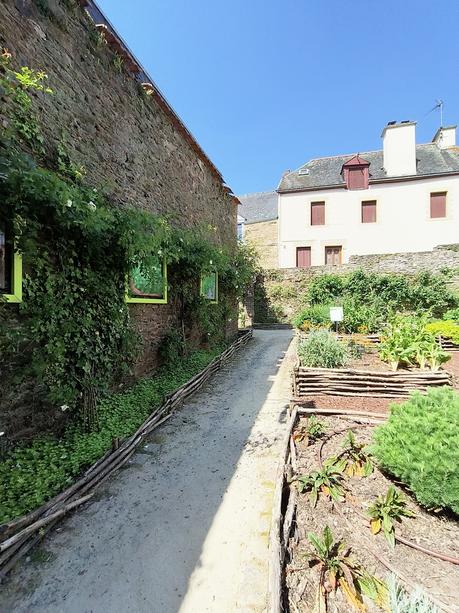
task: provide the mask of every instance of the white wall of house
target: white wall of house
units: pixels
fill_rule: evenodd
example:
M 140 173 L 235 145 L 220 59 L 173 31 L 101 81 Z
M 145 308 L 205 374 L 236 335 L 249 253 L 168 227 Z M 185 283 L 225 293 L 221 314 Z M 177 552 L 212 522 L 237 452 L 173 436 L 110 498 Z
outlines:
M 344 188 L 279 194 L 279 267 L 284 268 L 296 267 L 296 247 L 311 247 L 311 266 L 325 265 L 325 246 L 342 246 L 342 263 L 348 262 L 350 255 L 360 255 L 428 251 L 441 244 L 459 243 L 459 176 L 393 182 L 385 184 L 373 184 L 364 190 L 348 190 Z M 430 196 L 431 192 L 446 192 L 446 217 L 431 219 L 430 214 Z M 325 201 L 325 226 L 311 225 L 310 202 Z M 361 202 L 376 199 L 376 223 L 361 223 Z

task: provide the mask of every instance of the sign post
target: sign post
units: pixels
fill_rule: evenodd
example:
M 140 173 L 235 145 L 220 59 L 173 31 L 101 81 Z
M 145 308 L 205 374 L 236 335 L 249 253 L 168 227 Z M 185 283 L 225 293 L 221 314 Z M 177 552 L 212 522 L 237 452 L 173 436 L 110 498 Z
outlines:
M 338 332 L 338 322 L 342 322 L 344 318 L 344 316 L 343 307 L 330 307 L 330 319 L 335 325 L 335 332 Z

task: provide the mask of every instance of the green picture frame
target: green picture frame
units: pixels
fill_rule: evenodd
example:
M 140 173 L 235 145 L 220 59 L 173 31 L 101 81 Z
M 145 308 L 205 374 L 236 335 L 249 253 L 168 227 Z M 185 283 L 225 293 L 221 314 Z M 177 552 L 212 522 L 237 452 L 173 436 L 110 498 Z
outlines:
M 144 277 L 141 264 L 138 265 L 128 277 L 126 281 L 126 285 L 125 302 L 131 304 L 167 304 L 168 300 L 167 264 L 164 258 L 161 261 L 161 270 L 162 274 L 161 283 L 161 290 L 157 292 L 157 288 L 154 288 L 154 293 L 159 295 L 154 295 L 145 291 L 146 287 L 143 287 L 139 290 L 136 286 L 135 277 L 143 284 L 147 284 L 152 281 Z
M 15 251 L 14 250 L 11 263 L 12 268 L 11 275 L 11 293 L 0 294 L 5 298 L 8 303 L 22 303 L 23 299 L 23 268 L 22 255 Z
M 209 273 L 202 273 L 200 280 L 200 295 L 210 302 L 210 304 L 217 304 L 219 299 L 219 295 L 218 272 L 214 271 Z

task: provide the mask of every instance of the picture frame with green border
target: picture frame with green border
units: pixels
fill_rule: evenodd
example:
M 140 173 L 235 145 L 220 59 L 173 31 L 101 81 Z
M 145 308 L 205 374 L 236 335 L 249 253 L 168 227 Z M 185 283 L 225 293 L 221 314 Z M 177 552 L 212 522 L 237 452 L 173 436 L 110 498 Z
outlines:
M 4 297 L 8 303 L 22 303 L 23 299 L 23 281 L 22 272 L 23 268 L 22 263 L 22 255 L 15 251 L 12 258 L 11 288 L 10 293 L 1 293 L 0 295 Z
M 167 265 L 165 258 L 160 258 L 157 264 L 152 265 L 140 262 L 132 269 L 127 278 L 125 301 L 131 304 L 167 304 L 168 300 Z
M 22 274 L 22 256 L 16 249 L 9 236 L 8 228 L 8 224 L 1 222 L 0 225 L 0 295 L 6 302 L 13 303 L 22 303 L 22 287 L 23 283 Z
M 209 301 L 210 304 L 217 304 L 219 299 L 218 292 L 218 271 L 213 271 L 209 273 L 202 273 L 200 281 L 200 295 L 204 298 Z

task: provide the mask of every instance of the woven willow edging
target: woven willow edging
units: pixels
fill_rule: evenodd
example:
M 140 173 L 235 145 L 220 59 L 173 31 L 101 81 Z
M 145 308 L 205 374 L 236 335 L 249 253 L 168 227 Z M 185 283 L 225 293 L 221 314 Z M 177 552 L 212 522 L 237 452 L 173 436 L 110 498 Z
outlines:
M 352 396 L 385 397 L 405 397 L 415 390 L 425 393 L 428 387 L 437 386 L 452 386 L 452 375 L 448 372 L 443 370 L 435 371 L 372 371 L 349 369 L 333 369 L 311 368 L 297 366 L 293 372 L 293 393 L 295 398 L 301 398 L 308 395 L 317 394 Z
M 87 470 L 77 482 L 34 511 L 10 522 L 0 525 L 0 579 L 6 575 L 21 557 L 51 529 L 64 514 L 89 500 L 101 484 L 128 460 L 145 437 L 173 415 L 175 409 L 201 387 L 215 373 L 230 360 L 234 353 L 247 343 L 253 336 L 253 330 L 244 330 L 239 336 L 224 352 L 212 360 L 207 367 L 167 397 L 162 405 L 152 413 L 133 435 L 124 441 L 116 450 L 108 452 Z

